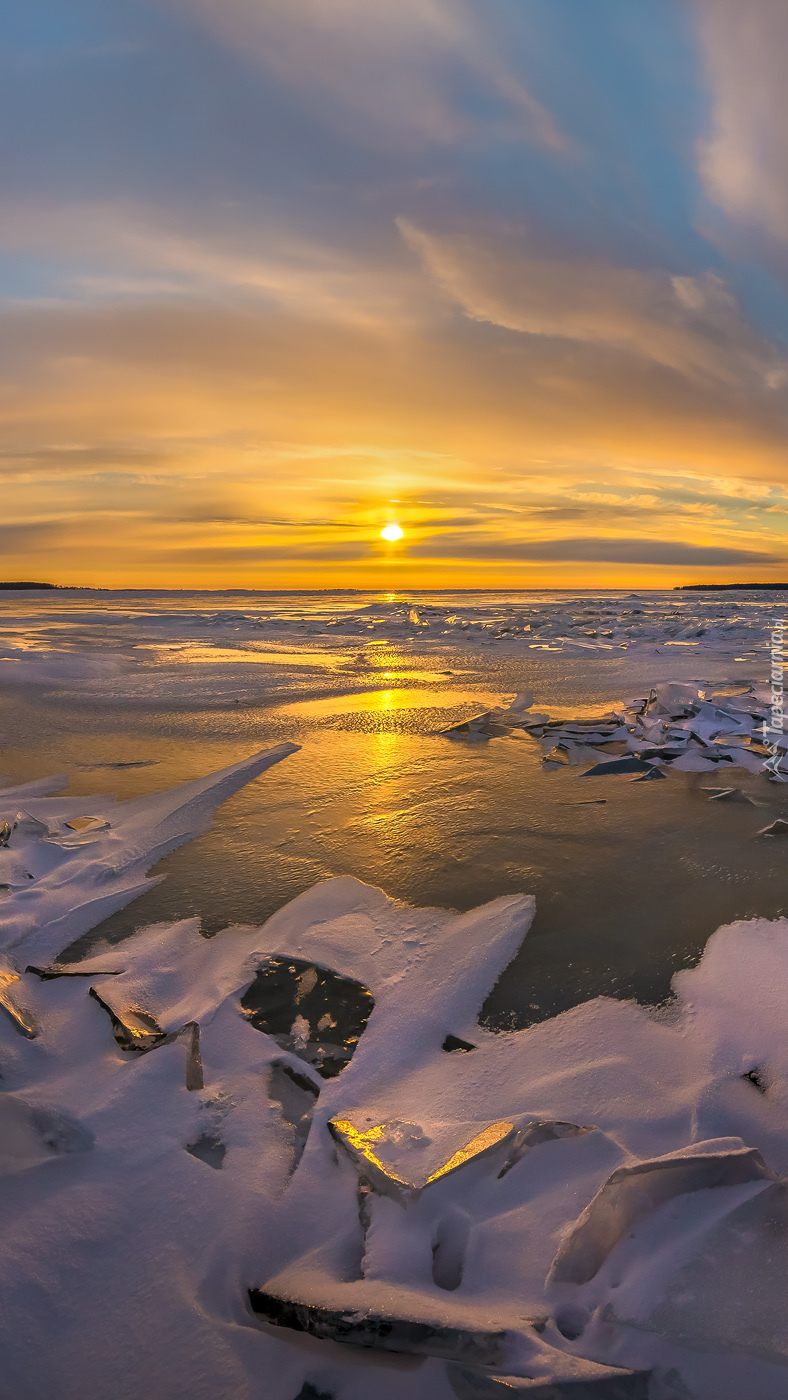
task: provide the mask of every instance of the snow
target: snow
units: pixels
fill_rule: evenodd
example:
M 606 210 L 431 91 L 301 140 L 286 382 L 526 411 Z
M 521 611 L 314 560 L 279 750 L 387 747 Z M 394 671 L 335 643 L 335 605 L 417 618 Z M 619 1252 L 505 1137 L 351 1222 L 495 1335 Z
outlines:
M 671 1372 L 700 1400 L 766 1400 L 783 1395 L 782 1328 L 761 1326 L 745 1371 L 720 1367 L 718 1342 L 694 1344 L 699 1302 L 680 1324 L 673 1275 L 693 1268 L 694 1250 L 723 1250 L 709 1288 L 723 1289 L 727 1219 L 788 1169 L 788 1058 L 783 1048 L 788 999 L 788 921 L 752 921 L 717 931 L 698 967 L 675 975 L 675 1002 L 663 1013 L 600 998 L 521 1033 L 494 1033 L 476 1020 L 485 996 L 526 937 L 535 909 L 529 896 L 508 896 L 465 914 L 411 908 L 349 877 L 319 883 L 258 927 L 232 927 L 207 940 L 195 919 L 150 928 L 43 977 L 26 969 L 54 940 L 20 932 L 5 956 L 18 1001 L 39 1030 L 31 1040 L 6 1016 L 1 1027 L 5 1258 L 0 1269 L 6 1384 L 22 1397 L 44 1395 L 55 1373 L 63 1400 L 98 1395 L 293 1400 L 306 1382 L 343 1400 L 408 1395 L 445 1400 L 480 1383 L 478 1347 L 492 1346 L 498 1375 L 576 1381 L 651 1370 L 649 1396 L 681 1396 Z M 300 959 L 364 984 L 375 1005 L 347 1068 L 330 1080 L 250 1023 L 240 1004 L 259 967 L 276 957 Z M 420 1325 L 415 1371 L 401 1357 L 309 1337 L 265 1322 L 251 1308 L 249 1292 L 312 1308 L 313 1327 L 329 1331 L 335 1313 Z M 124 829 L 173 835 L 200 828 L 218 797 L 273 760 L 271 753 L 173 793 L 136 803 Z M 407 1200 L 363 1186 L 364 1166 L 342 1147 L 328 1124 L 385 1125 L 382 1164 L 417 1187 Z M 121 1050 L 102 1000 L 117 1013 L 151 1017 L 162 1034 L 144 1054 Z M 188 1042 L 166 1037 L 197 1022 L 205 1087 L 188 1086 Z M 761 1234 L 738 1230 L 736 1265 L 756 1273 Z M 60 884 L 80 901 L 81 855 L 70 851 Z M 595 1267 L 568 1267 L 581 1250 L 592 1227 Z M 473 1045 L 465 1054 L 443 1050 L 447 1034 Z M 659 1247 L 647 1232 L 673 1210 Z M 284 1066 L 295 1096 L 287 1111 L 281 1086 Z M 766 1093 L 741 1076 L 758 1066 Z M 633 1229 L 647 1242 L 633 1255 Z

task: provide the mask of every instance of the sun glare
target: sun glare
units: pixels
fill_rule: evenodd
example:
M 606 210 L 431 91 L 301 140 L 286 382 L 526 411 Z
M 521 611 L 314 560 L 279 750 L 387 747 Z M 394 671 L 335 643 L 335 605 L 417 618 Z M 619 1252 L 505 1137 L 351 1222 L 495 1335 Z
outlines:
M 404 532 L 398 523 L 390 523 L 381 530 L 381 537 L 389 541 L 396 541 L 402 538 Z

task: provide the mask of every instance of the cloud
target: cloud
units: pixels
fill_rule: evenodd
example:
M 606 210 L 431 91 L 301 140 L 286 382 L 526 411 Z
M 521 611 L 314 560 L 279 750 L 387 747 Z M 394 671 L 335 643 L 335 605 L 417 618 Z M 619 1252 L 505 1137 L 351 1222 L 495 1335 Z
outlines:
M 215 302 L 252 308 L 268 306 L 305 319 L 344 323 L 390 333 L 425 316 L 425 281 L 404 257 L 397 261 L 369 247 L 360 250 L 316 238 L 313 233 L 259 212 L 240 212 L 216 228 L 204 214 L 129 201 L 68 203 L 7 200 L 0 211 L 0 246 L 6 251 L 58 260 L 58 290 L 66 303 L 144 304 L 165 305 L 169 302 Z
M 248 60 L 295 89 L 306 109 L 314 101 L 324 118 L 360 143 L 413 148 L 420 143 L 453 144 L 467 139 L 480 129 L 499 136 L 518 136 L 559 152 L 568 146 L 549 114 L 496 47 L 494 26 L 477 22 L 472 6 L 457 0 L 349 0 L 257 0 L 175 0 L 181 9 Z M 492 107 L 486 119 L 471 115 L 474 105 Z M 482 101 L 468 102 L 469 86 Z
M 45 559 L 47 552 L 59 546 L 63 539 L 63 527 L 61 521 L 40 521 L 36 522 L 24 522 L 0 525 L 0 556 L 21 557 L 40 556 Z
M 751 565 L 764 568 L 784 566 L 787 559 L 769 553 L 719 545 L 704 545 L 639 538 L 603 538 L 589 537 L 526 541 L 504 541 L 463 535 L 441 537 L 421 543 L 410 552 L 416 557 L 439 557 L 480 560 L 506 560 L 526 562 L 573 562 L 606 563 L 659 566 L 728 566 Z
M 744 382 L 753 389 L 781 389 L 788 381 L 788 359 L 752 331 L 743 318 L 734 298 L 716 272 L 697 277 L 619 267 L 585 257 L 552 257 L 532 250 L 521 232 L 482 236 L 432 234 L 400 219 L 401 233 L 448 295 L 469 317 L 533 336 L 556 338 L 633 353 L 685 375 L 709 378 L 738 388 Z
M 762 231 L 781 244 L 788 242 L 788 125 L 786 121 L 786 73 L 788 69 L 788 7 L 780 0 L 697 0 L 699 30 L 712 104 L 711 130 L 698 142 L 699 169 L 708 195 L 734 220 Z
M 158 557 L 164 565 L 180 566 L 185 563 L 210 567 L 224 566 L 236 571 L 255 565 L 284 565 L 314 564 L 330 565 L 339 562 L 354 562 L 369 558 L 369 548 L 362 544 L 333 542 L 323 545 L 310 545 L 295 541 L 292 545 L 265 544 L 251 545 L 189 545 L 182 548 L 162 550 Z
M 393 510 L 402 515 L 409 552 L 401 552 L 402 567 L 414 585 L 441 577 L 447 585 L 518 559 L 533 563 L 535 578 L 560 577 L 566 542 L 525 543 L 521 536 L 564 526 L 613 539 L 614 544 L 573 543 L 578 575 L 625 582 L 639 562 L 652 574 L 705 562 L 724 569 L 767 568 L 782 549 L 764 525 L 757 537 L 734 516 L 715 526 L 681 517 L 682 506 L 718 490 L 736 512 L 759 498 L 752 479 L 784 479 L 785 423 L 780 394 L 732 387 L 720 378 L 683 375 L 626 349 L 558 336 L 522 334 L 443 314 L 400 324 L 389 336 L 360 323 L 310 319 L 267 304 L 187 300 L 168 302 L 8 307 L 0 353 L 0 428 L 10 468 L 3 472 L 5 518 L 60 517 L 45 543 L 31 534 L 16 571 L 50 572 L 56 547 L 59 573 L 75 582 L 198 584 L 206 569 L 221 583 L 308 578 L 322 568 L 328 581 L 372 587 L 381 576 L 374 540 Z M 642 529 L 645 550 L 630 556 L 616 534 L 634 537 Z M 676 506 L 664 494 L 671 481 L 684 493 Z M 655 537 L 683 542 L 672 552 Z

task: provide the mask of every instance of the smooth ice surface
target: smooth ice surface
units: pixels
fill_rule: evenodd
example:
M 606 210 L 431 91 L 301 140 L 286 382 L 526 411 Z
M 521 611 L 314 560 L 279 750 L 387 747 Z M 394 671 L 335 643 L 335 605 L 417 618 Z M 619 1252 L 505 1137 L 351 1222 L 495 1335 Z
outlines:
M 85 801 L 74 797 L 39 797 L 28 785 L 0 790 L 0 818 L 13 828 L 0 855 L 0 875 L 6 875 L 0 890 L 0 949 L 10 954 L 23 944 L 28 958 L 46 959 L 156 883 L 144 877 L 151 866 L 183 842 L 208 829 L 215 808 L 243 785 L 299 748 L 287 742 L 173 790 L 119 804 L 111 797 L 90 801 L 94 811 L 86 822 Z M 52 788 L 65 787 L 65 779 L 50 779 Z

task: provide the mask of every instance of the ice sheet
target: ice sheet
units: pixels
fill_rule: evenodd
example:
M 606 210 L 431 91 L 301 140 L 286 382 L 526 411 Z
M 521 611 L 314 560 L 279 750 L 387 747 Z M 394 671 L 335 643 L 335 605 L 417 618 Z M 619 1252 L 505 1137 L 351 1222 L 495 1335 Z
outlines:
M 64 696 L 81 695 L 92 703 L 135 705 L 194 704 L 195 675 L 202 674 L 202 707 L 254 702 L 306 681 L 323 679 L 330 689 L 354 690 L 352 664 L 373 665 L 372 648 L 391 642 L 417 656 L 439 658 L 442 651 L 461 647 L 471 664 L 478 664 L 487 647 L 527 662 L 546 651 L 575 656 L 663 656 L 666 666 L 679 652 L 730 658 L 734 667 L 768 661 L 773 618 L 780 616 L 783 598 L 763 593 L 701 594 L 649 591 L 640 595 L 531 592 L 505 596 L 464 592 L 429 596 L 354 594 L 229 595 L 82 591 L 53 598 L 6 594 L 0 602 L 0 685 L 39 685 Z M 95 643 L 100 628 L 104 644 Z
M 55 961 L 64 944 L 150 883 L 145 873 L 164 851 L 206 827 L 215 803 L 295 746 L 287 744 L 173 792 L 127 802 L 52 796 L 54 779 L 3 792 L 0 822 L 19 823 L 0 854 L 5 946 L 0 1036 L 4 1257 L 0 1267 L 4 1368 L 14 1394 L 38 1400 L 56 1375 L 62 1400 L 113 1394 L 123 1400 L 289 1400 L 326 1395 L 335 1400 L 450 1400 L 457 1395 L 553 1385 L 557 1393 L 649 1395 L 650 1400 L 783 1400 L 782 1209 L 766 1177 L 686 1175 L 687 1160 L 757 1161 L 781 1178 L 788 1173 L 788 1061 L 782 1047 L 788 1003 L 788 923 L 753 921 L 719 929 L 697 968 L 676 975 L 674 1001 L 659 1013 L 600 997 L 526 1031 L 495 1034 L 477 1019 L 484 998 L 520 947 L 534 913 L 529 896 L 507 896 L 468 913 L 412 908 L 350 878 L 325 882 L 299 896 L 260 928 L 234 926 L 206 940 L 196 919 L 156 925 L 66 968 Z M 365 658 L 392 639 L 420 661 L 406 681 L 439 680 L 443 651 L 527 656 L 543 646 L 571 655 L 628 650 L 647 659 L 675 640 L 716 655 L 762 653 L 771 600 L 723 600 L 714 626 L 693 637 L 668 634 L 692 628 L 707 600 L 537 598 L 491 609 L 489 601 L 401 603 L 327 600 L 323 614 L 239 599 L 231 608 L 181 601 L 84 599 L 79 625 L 86 634 L 99 618 L 107 646 L 92 648 L 66 608 L 7 619 L 6 679 L 94 703 L 217 707 L 322 685 L 335 696 L 389 683 Z M 313 1044 L 309 1005 L 295 997 L 289 1045 L 253 1025 L 241 1000 L 270 959 L 294 960 L 298 980 L 323 967 L 366 987 L 375 1006 L 350 1058 L 328 1079 L 298 1053 Z M 740 696 L 666 693 L 663 713 L 641 715 L 656 733 L 634 724 L 639 695 L 615 721 L 627 739 L 574 724 L 602 715 L 563 714 L 567 753 L 606 760 L 594 745 L 641 743 L 735 743 L 752 733 L 764 701 L 743 683 Z M 667 1158 L 677 1194 L 641 1196 L 589 1279 L 556 1278 L 555 1261 L 569 1254 L 594 1202 Z M 394 1328 L 407 1350 L 389 1355 L 268 1325 L 253 1310 L 251 1293 L 309 1311 L 335 1337 L 338 1316 Z M 413 1191 L 382 1193 L 327 1126 L 337 1121 L 384 1133 L 390 1164 Z M 496 723 L 513 733 L 530 708 L 501 696 Z M 467 1360 L 493 1337 L 496 1377 Z M 725 1313 L 741 1279 L 749 1281 L 742 1308 Z M 431 1181 L 405 1167 L 423 1152 Z M 271 631 L 270 660 L 252 648 Z M 697 737 L 666 731 L 692 719 Z M 654 682 L 671 671 L 654 661 Z
M 40 1034 L 28 1040 L 7 1016 L 0 1027 L 4 1096 L 14 1123 L 10 1160 L 3 1159 L 5 1252 L 0 1274 L 6 1374 L 16 1393 L 42 1394 L 56 1372 L 63 1400 L 91 1394 L 291 1400 L 307 1385 L 346 1400 L 375 1396 L 450 1400 L 459 1377 L 446 1364 L 469 1365 L 465 1337 L 497 1336 L 492 1361 L 499 1375 L 567 1385 L 625 1371 L 652 1372 L 649 1396 L 681 1396 L 670 1376 L 687 1374 L 698 1400 L 778 1400 L 784 1380 L 759 1332 L 730 1385 L 720 1376 L 714 1337 L 698 1350 L 690 1312 L 683 1333 L 676 1320 L 676 1290 L 640 1324 L 645 1274 L 664 1265 L 647 1230 L 660 1211 L 701 1197 L 716 1221 L 764 1186 L 756 1171 L 710 1178 L 691 1165 L 699 1159 L 753 1163 L 760 1151 L 770 1172 L 788 1172 L 788 1109 L 783 1029 L 788 1008 L 788 922 L 740 924 L 717 932 L 697 970 L 676 976 L 676 1000 L 668 1014 L 600 998 L 526 1032 L 495 1035 L 476 1020 L 483 998 L 527 935 L 534 901 L 510 896 L 463 915 L 412 908 L 348 877 L 304 892 L 260 928 L 234 927 L 205 940 L 196 920 L 151 927 L 66 969 L 68 976 L 29 973 L 24 936 L 6 957 Z M 309 966 L 329 967 L 369 989 L 375 1006 L 351 1060 L 334 1078 L 320 1080 L 277 1040 L 251 1025 L 240 1001 L 259 969 L 273 957 L 300 959 L 293 1023 L 310 988 Z M 614 1238 L 590 1284 L 556 1282 L 551 1267 L 609 1177 L 632 1179 L 655 1157 L 688 1164 L 667 1206 L 653 1196 L 637 1212 L 642 1238 L 631 1295 L 622 1283 L 609 1309 L 611 1276 L 622 1247 Z M 394 1170 L 424 1141 L 433 1181 L 406 1201 L 364 1182 L 364 1162 L 338 1150 L 328 1122 L 399 1123 Z M 256 1321 L 249 1290 L 290 1307 L 313 1309 L 324 1336 L 336 1336 L 336 1316 L 391 1319 L 417 1364 L 399 1360 Z M 102 1001 L 154 1024 L 161 1038 L 132 1056 L 117 1043 Z M 188 1047 L 176 1031 L 197 1024 L 205 1087 L 188 1083 Z M 479 1152 L 463 1148 L 498 1122 L 507 1126 Z M 442 1048 L 449 1034 L 475 1047 L 463 1055 Z M 679 1255 L 688 1235 L 680 1211 L 673 1231 Z M 742 1076 L 757 1065 L 764 1077 L 765 1093 Z M 717 1236 L 716 1286 L 728 1265 Z M 282 1067 L 306 1101 L 291 1103 Z M 749 1346 L 741 1324 L 734 1346 Z

